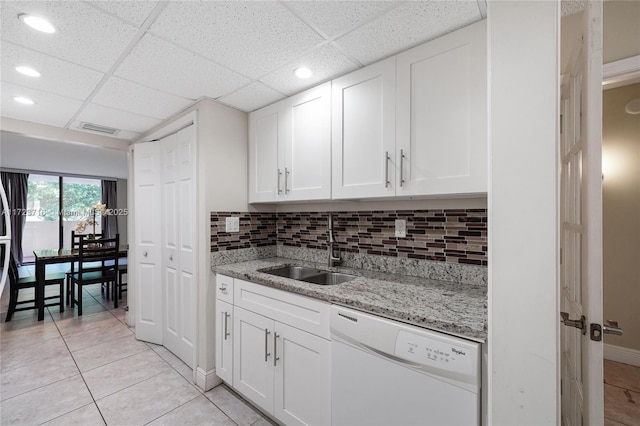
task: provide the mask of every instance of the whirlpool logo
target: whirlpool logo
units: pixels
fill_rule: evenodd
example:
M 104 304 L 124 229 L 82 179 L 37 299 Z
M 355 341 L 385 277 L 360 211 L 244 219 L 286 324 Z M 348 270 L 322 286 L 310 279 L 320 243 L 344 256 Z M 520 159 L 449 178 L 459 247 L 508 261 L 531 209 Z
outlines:
M 466 355 L 466 353 L 464 351 L 456 349 L 457 348 L 451 348 L 451 349 L 454 354 L 461 355 Z

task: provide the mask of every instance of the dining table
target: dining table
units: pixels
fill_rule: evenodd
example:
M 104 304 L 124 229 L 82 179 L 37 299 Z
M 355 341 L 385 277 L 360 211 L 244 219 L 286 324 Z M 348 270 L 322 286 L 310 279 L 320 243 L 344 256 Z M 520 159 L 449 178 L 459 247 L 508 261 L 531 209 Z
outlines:
M 45 287 L 44 283 L 45 279 L 47 265 L 66 263 L 78 262 L 79 258 L 79 249 L 66 249 L 42 249 L 33 251 L 35 258 L 35 271 L 37 284 L 36 291 L 36 302 L 38 310 L 38 321 L 44 320 L 45 300 Z M 120 246 L 118 257 L 121 258 L 127 257 L 127 246 Z M 64 294 L 60 296 L 65 297 Z

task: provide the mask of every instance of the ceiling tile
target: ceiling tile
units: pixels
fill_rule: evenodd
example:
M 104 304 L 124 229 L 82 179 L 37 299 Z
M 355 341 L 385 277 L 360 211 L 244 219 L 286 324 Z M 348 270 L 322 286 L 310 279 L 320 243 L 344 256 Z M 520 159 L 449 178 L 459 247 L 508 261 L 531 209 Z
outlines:
M 15 119 L 60 127 L 64 127 L 82 105 L 81 101 L 45 92 L 39 90 L 16 85 L 11 83 L 2 82 L 1 89 L 2 94 L 0 108 L 2 112 L 2 116 Z M 17 103 L 13 99 L 14 96 L 24 96 L 31 99 L 36 103 L 33 105 L 25 105 Z
M 409 1 L 379 18 L 336 40 L 337 44 L 344 48 L 346 52 L 364 64 L 369 64 L 432 39 L 479 21 L 481 17 L 477 1 L 444 1 L 430 0 L 428 1 Z
M 231 94 L 218 99 L 220 102 L 243 111 L 250 112 L 257 109 L 275 102 L 286 97 L 283 94 L 270 88 L 259 82 L 255 82 Z
M 80 100 L 86 99 L 105 74 L 77 65 L 3 41 L 1 45 L 1 75 L 3 81 L 25 86 Z M 15 66 L 24 66 L 27 65 L 41 72 L 41 77 L 35 78 L 22 75 L 15 70 Z
M 134 1 L 126 0 L 92 1 L 89 4 L 114 15 L 138 27 L 142 25 L 146 19 L 158 2 L 159 1 L 154 1 L 138 0 Z
M 314 31 L 278 2 L 244 1 L 206 1 L 202 2 L 170 2 L 150 29 L 153 33 L 198 53 L 216 62 L 251 78 L 258 78 L 270 71 L 278 68 L 324 40 Z
M 396 6 L 402 2 L 396 1 L 293 1 L 285 3 L 291 8 L 302 18 L 306 21 L 314 25 L 328 36 L 331 37 L 342 34 L 350 30 L 355 28 L 380 13 Z
M 329 44 L 291 63 L 280 69 L 269 74 L 260 80 L 265 84 L 287 95 L 291 95 L 330 79 L 347 73 L 356 69 L 357 65 L 341 53 L 334 47 Z M 312 70 L 313 74 L 309 79 L 299 79 L 292 72 L 300 66 L 305 66 Z
M 140 133 L 145 131 L 161 122 L 161 120 L 141 115 L 115 109 L 96 104 L 88 104 L 78 116 L 77 120 L 114 128 Z
M 19 1 L 3 1 L 1 8 L 2 39 L 88 67 L 105 72 L 111 67 L 136 33 L 136 29 L 120 20 L 82 2 L 74 1 L 25 2 Z M 48 18 L 59 30 L 54 34 L 46 34 L 38 32 L 24 25 L 16 16 L 20 13 L 30 13 Z
M 216 98 L 229 93 L 248 84 L 250 80 L 198 55 L 189 52 L 169 42 L 160 39 L 147 33 L 130 54 L 116 70 L 116 75 L 152 88 L 161 89 L 180 96 L 196 99 L 202 96 Z
M 175 114 L 190 105 L 194 100 L 175 96 L 142 86 L 132 82 L 115 77 L 111 77 L 99 91 L 93 99 L 93 103 L 158 119 L 165 119 Z

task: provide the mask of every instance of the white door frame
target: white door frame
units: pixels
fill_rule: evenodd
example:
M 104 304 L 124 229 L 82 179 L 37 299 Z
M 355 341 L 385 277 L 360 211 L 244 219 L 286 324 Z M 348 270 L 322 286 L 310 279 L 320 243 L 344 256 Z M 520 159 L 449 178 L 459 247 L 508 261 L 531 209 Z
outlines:
M 603 89 L 608 89 L 626 85 L 633 79 L 640 78 L 640 55 L 636 55 L 625 59 L 607 63 L 603 65 Z
M 559 62 L 560 18 L 559 2 L 543 1 L 488 1 L 487 18 L 488 27 L 489 123 L 489 187 L 488 196 L 489 242 L 488 331 L 488 408 L 485 421 L 489 424 L 524 424 L 549 425 L 559 424 L 559 346 L 557 217 L 558 209 L 557 141 L 559 134 Z

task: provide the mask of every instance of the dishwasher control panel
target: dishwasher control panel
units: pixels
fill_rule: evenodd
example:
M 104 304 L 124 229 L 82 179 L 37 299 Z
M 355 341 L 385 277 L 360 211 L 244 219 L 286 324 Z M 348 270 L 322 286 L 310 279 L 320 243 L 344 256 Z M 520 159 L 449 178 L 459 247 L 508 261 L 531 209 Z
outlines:
M 403 359 L 416 363 L 462 374 L 474 374 L 478 360 L 477 346 L 472 344 L 467 345 L 463 343 L 458 339 L 455 340 L 446 338 L 442 339 L 435 339 L 431 336 L 427 336 L 416 334 L 403 330 L 399 330 L 397 336 L 395 348 L 395 355 Z

